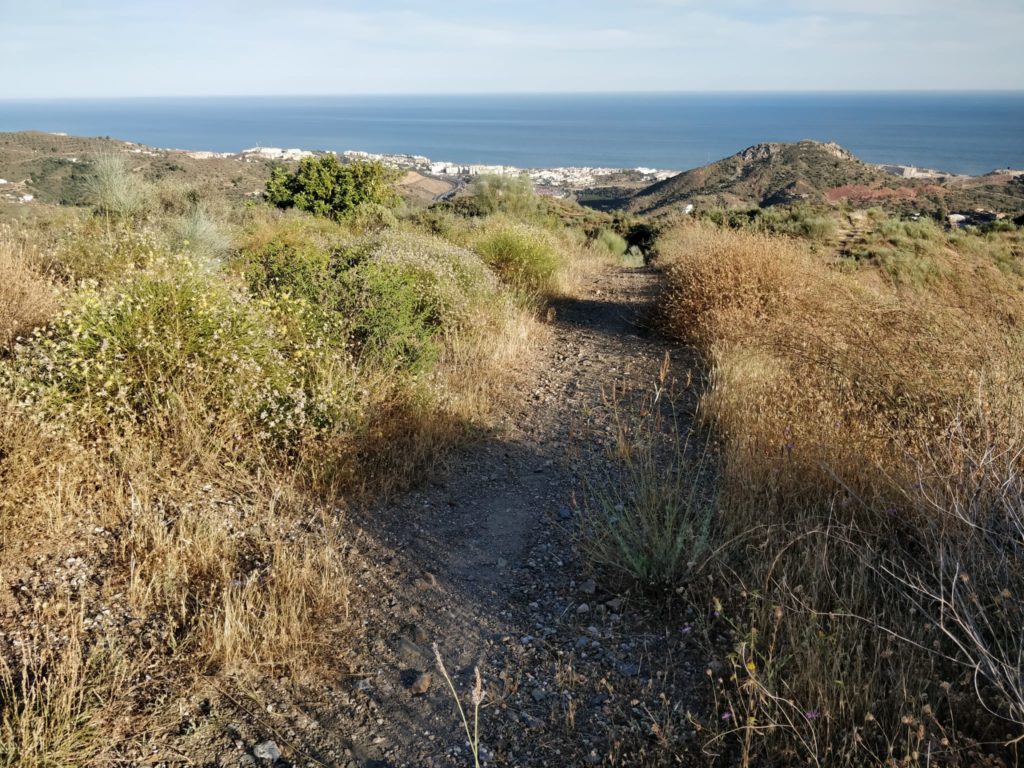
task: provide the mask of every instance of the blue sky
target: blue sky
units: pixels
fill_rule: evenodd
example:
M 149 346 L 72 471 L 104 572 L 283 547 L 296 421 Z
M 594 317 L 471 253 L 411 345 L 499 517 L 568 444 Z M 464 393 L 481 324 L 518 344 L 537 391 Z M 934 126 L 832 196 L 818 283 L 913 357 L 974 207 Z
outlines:
M 622 91 L 714 91 L 968 89 L 1024 89 L 1024 48 L 1018 41 L 1024 26 L 1023 0 L 718 0 L 463 0 L 424 2 L 393 0 L 205 0 L 0 0 L 0 98 L 208 95 Z

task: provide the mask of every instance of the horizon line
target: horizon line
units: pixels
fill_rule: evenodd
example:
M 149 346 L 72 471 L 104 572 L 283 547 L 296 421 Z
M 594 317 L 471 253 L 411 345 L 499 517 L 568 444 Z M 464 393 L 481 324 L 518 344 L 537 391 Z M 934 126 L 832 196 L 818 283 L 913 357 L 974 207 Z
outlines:
M 277 99 L 332 98 L 424 98 L 447 97 L 515 97 L 617 96 L 711 96 L 732 95 L 736 96 L 853 95 L 1024 95 L 1024 89 L 960 89 L 938 88 L 901 88 L 897 89 L 775 89 L 752 90 L 736 89 L 708 90 L 674 90 L 662 89 L 623 91 L 619 90 L 535 91 L 398 92 L 266 93 L 182 94 L 140 95 L 136 94 L 110 95 L 0 96 L 0 102 L 102 101 L 124 101 L 174 99 Z

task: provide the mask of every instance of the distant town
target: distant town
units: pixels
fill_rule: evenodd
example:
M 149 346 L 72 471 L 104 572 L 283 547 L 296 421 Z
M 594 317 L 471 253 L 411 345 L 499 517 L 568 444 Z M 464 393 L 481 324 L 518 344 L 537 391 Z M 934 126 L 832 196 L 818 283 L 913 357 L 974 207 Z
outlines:
M 375 160 L 394 168 L 412 171 L 453 181 L 481 175 L 528 175 L 539 193 L 555 196 L 575 190 L 591 187 L 614 180 L 619 181 L 625 179 L 642 183 L 652 183 L 675 176 L 679 171 L 643 167 L 631 168 L 588 167 L 522 168 L 509 165 L 469 164 L 440 160 L 412 154 L 382 154 L 353 150 L 336 153 L 348 160 Z M 320 154 L 332 154 L 292 148 L 254 147 L 235 153 L 219 153 L 203 151 L 185 153 L 193 159 L 206 159 L 216 157 L 249 160 L 292 162 Z M 135 151 L 147 151 L 141 147 Z

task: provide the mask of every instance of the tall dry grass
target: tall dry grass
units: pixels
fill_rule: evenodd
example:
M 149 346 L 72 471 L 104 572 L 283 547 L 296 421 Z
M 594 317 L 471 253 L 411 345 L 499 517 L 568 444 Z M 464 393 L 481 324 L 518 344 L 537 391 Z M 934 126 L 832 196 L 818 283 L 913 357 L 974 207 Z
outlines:
M 56 294 L 54 288 L 39 270 L 36 262 L 26 251 L 25 246 L 15 243 L 12 238 L 0 231 L 0 351 L 8 347 L 19 337 L 44 324 L 57 310 Z
M 718 508 L 724 535 L 735 544 L 710 590 L 721 610 L 713 622 L 731 633 L 726 673 L 711 676 L 720 714 L 714 748 L 732 750 L 745 765 L 760 760 L 831 765 L 964 763 L 1014 754 L 1012 743 L 1024 734 L 1022 689 L 1024 553 L 1021 451 L 1024 447 L 1024 345 L 1013 319 L 1018 309 L 1014 289 L 992 271 L 949 249 L 937 251 L 943 280 L 911 286 L 835 271 L 797 241 L 706 226 L 684 226 L 665 237 L 659 249 L 669 265 L 663 322 L 675 336 L 695 344 L 710 365 L 710 384 L 701 404 L 701 418 L 722 441 Z

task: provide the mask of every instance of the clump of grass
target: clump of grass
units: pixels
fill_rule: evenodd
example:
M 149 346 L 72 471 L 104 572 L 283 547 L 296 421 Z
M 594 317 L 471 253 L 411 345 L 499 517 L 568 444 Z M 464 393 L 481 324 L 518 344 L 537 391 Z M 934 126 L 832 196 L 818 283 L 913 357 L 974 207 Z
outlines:
M 640 418 L 629 417 L 614 390 L 610 398 L 616 415 L 616 468 L 601 486 L 594 488 L 584 524 L 583 546 L 592 563 L 610 575 L 646 590 L 671 591 L 679 589 L 707 563 L 713 546 L 715 508 L 710 467 L 704 450 L 697 448 L 681 430 L 669 406 L 661 399 L 667 395 L 661 385 L 649 402 L 643 405 Z
M 27 644 L 20 649 L 20 663 L 13 667 L 4 659 L 0 659 L 0 765 L 15 768 L 48 768 L 55 765 L 87 764 L 102 754 L 104 718 L 109 716 L 116 689 L 125 683 L 126 663 L 111 649 L 96 643 L 89 651 L 82 647 L 80 619 L 71 623 L 68 637 L 64 643 L 51 636 L 54 628 L 44 626 L 31 645 Z
M 563 261 L 552 239 L 542 230 L 523 224 L 513 224 L 505 226 L 499 225 L 493 229 L 482 233 L 474 244 L 474 248 L 488 265 L 509 285 L 527 295 L 542 295 L 555 292 L 558 288 L 558 278 Z
M 151 196 L 151 189 L 141 177 L 133 171 L 128 160 L 123 154 L 115 152 L 107 152 L 96 155 L 91 162 L 92 174 L 87 185 L 90 199 L 96 211 L 104 215 L 121 219 L 130 219 L 138 217 L 145 213 L 150 204 Z
M 193 255 L 197 262 L 211 268 L 221 263 L 233 244 L 230 235 L 225 232 L 222 226 L 213 219 L 202 204 L 196 202 L 174 225 L 175 244 L 182 250 Z
M 606 229 L 600 229 L 595 238 L 595 243 L 600 247 L 608 251 L 611 255 L 619 257 L 624 255 L 628 249 L 628 245 L 625 239 L 612 230 Z
M 22 248 L 0 232 L 0 351 L 10 347 L 15 340 L 47 322 L 57 309 L 56 295 L 51 284 L 32 263 Z

